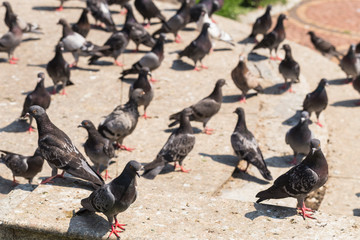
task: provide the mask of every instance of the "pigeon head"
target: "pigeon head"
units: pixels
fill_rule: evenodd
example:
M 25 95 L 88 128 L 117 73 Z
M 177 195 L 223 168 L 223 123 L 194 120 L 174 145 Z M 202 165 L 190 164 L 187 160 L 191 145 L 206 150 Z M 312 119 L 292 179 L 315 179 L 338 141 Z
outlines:
M 282 49 L 286 51 L 287 53 L 287 51 L 291 51 L 291 49 L 289 45 L 288 44 L 284 44 L 282 47 Z
M 268 12 L 272 9 L 272 5 L 268 4 L 270 5 L 267 5 L 266 11 Z
M 64 26 L 68 24 L 66 20 L 63 18 L 61 18 L 58 22 L 57 24 L 62 25 Z
M 78 125 L 78 129 L 80 127 L 87 129 L 87 130 L 92 129 L 94 128 L 95 130 L 95 127 L 91 121 L 89 120 L 83 120 L 81 123 L 81 125 Z
M 11 6 L 10 5 L 8 1 L 4 1 L 2 4 L 3 6 L 7 8 Z
M 164 41 L 166 38 L 166 34 L 162 33 L 159 35 L 159 40 Z
M 310 142 L 310 147 L 313 154 L 315 151 L 322 149 L 321 148 L 320 140 L 316 139 L 312 139 Z
M 312 31 L 308 31 L 308 33 L 307 34 L 311 36 L 314 36 L 316 34 Z
M 282 20 L 280 21 L 287 19 L 287 16 L 284 14 L 280 14 L 278 18 L 278 21 Z
M 216 87 L 221 87 L 225 85 L 226 83 L 227 82 L 223 79 L 219 79 L 216 83 Z
M 309 119 L 309 113 L 306 111 L 302 111 L 301 114 L 301 122 L 303 122 Z
M 60 41 L 56 46 L 55 49 L 56 52 L 60 52 L 64 51 L 64 43 Z
M 190 108 L 185 108 L 182 112 L 183 115 L 188 116 L 192 115 L 193 114 L 193 110 Z
M 209 28 L 210 27 L 210 23 L 204 23 L 203 26 L 203 30 Z
M 37 105 L 34 105 L 30 107 L 28 113 L 30 115 L 36 119 L 38 117 L 42 116 L 46 114 L 45 110 L 41 107 Z
M 321 80 L 319 84 L 320 86 L 324 87 L 329 85 L 328 82 L 328 80 L 324 78 L 322 79 Z
M 137 102 L 142 98 L 145 93 L 143 90 L 144 89 L 138 88 L 136 89 L 132 92 L 132 93 L 130 97 L 130 99 L 135 101 L 136 102 Z
M 139 178 L 140 176 L 138 172 L 139 171 L 143 168 L 141 164 L 138 162 L 134 160 L 130 160 L 132 161 L 129 161 L 125 167 L 124 171 L 130 171 L 128 172 L 136 174 Z
M 45 79 L 45 74 L 43 72 L 39 72 L 37 76 L 38 78 L 38 82 L 39 82 Z
M 244 110 L 243 108 L 239 107 L 238 108 L 237 107 L 233 113 L 235 113 L 239 116 L 244 116 L 245 115 Z

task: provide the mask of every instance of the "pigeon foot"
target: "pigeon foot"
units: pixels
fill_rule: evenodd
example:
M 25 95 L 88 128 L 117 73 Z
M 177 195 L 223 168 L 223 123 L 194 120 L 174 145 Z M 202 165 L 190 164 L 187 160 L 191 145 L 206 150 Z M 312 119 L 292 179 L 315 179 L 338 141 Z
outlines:
M 287 91 L 290 93 L 294 93 L 296 92 L 292 89 L 291 85 L 290 87 Z
M 63 95 L 67 95 L 66 91 L 65 93 L 65 87 L 61 92 L 60 94 Z
M 120 228 L 121 230 L 125 230 L 124 226 L 126 226 L 126 224 L 120 224 L 116 218 L 115 217 L 115 222 L 114 226 Z
M 106 181 L 108 178 L 111 179 L 113 178 L 108 174 L 108 169 L 107 171 L 106 169 L 104 177 Z
M 146 111 L 141 117 L 145 119 L 146 120 L 151 118 L 151 116 L 148 116 L 146 113 Z
M 246 97 L 242 96 L 241 96 L 239 100 L 240 103 L 246 103 Z
M 201 68 L 204 69 L 208 69 L 208 67 L 204 65 L 201 65 Z
M 148 24 L 143 23 L 145 29 L 151 28 L 150 27 L 150 23 L 146 23 Z
M 204 131 L 204 133 L 208 135 L 212 135 L 214 130 L 214 129 L 209 128 L 205 128 Z
M 317 120 L 316 124 L 321 127 L 323 127 L 323 125 L 318 121 Z
M 17 64 L 17 62 L 10 59 L 9 60 L 9 64 Z
M 302 204 L 304 205 L 300 208 L 298 208 L 299 214 L 303 216 L 303 217 L 305 221 L 305 217 L 313 219 L 315 219 L 312 215 L 314 211 L 315 210 L 309 209 L 311 208 L 306 208 L 305 203 Z M 308 210 L 308 212 L 310 211 L 311 213 L 307 213 Z
M 114 61 L 115 65 L 122 67 L 124 66 L 124 64 L 116 60 Z
M 120 15 L 126 15 L 128 11 L 126 10 L 128 9 L 122 9 L 120 13 Z
M 29 135 L 31 132 L 35 132 L 35 131 L 32 127 L 31 125 L 28 130 Z
M 61 6 L 57 8 L 56 7 L 55 11 L 63 11 L 63 6 Z
M 20 60 L 19 59 L 19 58 L 12 57 L 11 60 L 16 61 Z
M 159 81 L 153 78 L 150 78 L 150 81 L 154 83 L 157 82 Z
M 117 143 L 117 147 L 122 150 L 125 150 L 131 152 L 136 148 L 131 148 L 127 147 L 124 145 Z
M 117 234 L 123 232 L 120 230 L 116 230 L 116 226 L 112 225 L 111 224 L 111 229 L 112 229 L 108 237 L 109 239 L 110 237 L 114 232 L 115 236 L 117 236 L 119 238 L 121 237 Z
M 196 67 L 192 70 L 197 71 L 201 71 L 201 69 L 195 66 Z
M 188 173 L 192 170 L 189 169 L 184 169 L 183 166 L 180 165 L 181 172 Z

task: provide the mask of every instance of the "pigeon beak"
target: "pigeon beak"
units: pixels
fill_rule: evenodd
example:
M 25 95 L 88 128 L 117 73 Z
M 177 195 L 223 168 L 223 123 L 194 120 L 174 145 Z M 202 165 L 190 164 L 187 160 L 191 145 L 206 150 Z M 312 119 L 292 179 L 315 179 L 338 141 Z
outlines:
M 76 127 L 80 128 L 81 127 L 85 127 L 83 125 L 79 125 Z
M 148 76 L 152 77 L 152 73 L 150 72 L 148 72 Z
M 136 175 L 140 178 L 140 174 L 137 172 L 136 171 Z

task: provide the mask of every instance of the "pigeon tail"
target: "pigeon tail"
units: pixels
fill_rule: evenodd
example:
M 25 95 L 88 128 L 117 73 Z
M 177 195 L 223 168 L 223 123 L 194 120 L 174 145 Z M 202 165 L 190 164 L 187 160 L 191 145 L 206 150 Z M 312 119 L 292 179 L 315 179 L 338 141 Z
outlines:
M 144 172 L 141 176 L 147 179 L 151 179 L 151 180 L 155 178 L 162 170 L 165 166 L 165 162 L 162 156 L 158 157 L 153 161 L 154 162 L 149 163 L 144 166 L 145 171 Z
M 169 120 L 176 120 L 174 121 L 168 125 L 168 127 L 172 127 L 178 124 L 180 119 L 181 113 L 182 112 L 177 112 L 177 113 L 170 115 Z

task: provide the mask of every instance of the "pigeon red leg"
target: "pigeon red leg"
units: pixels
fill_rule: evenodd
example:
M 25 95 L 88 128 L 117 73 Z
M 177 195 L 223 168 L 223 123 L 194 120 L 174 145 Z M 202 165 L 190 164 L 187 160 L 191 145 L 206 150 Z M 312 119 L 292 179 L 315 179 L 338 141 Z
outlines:
M 204 132 L 205 134 L 209 135 L 213 134 L 214 129 L 209 128 L 205 127 Z
M 192 170 L 189 169 L 184 169 L 182 165 L 180 165 L 181 172 L 188 173 Z
M 45 179 L 41 182 L 41 184 L 50 183 L 52 183 L 52 180 L 55 178 L 64 178 L 64 175 L 65 171 L 64 171 L 60 174 L 58 174 Z
M 177 34 L 175 40 L 176 43 L 181 43 L 182 42 L 181 37 L 181 36 Z
M 145 111 L 144 114 L 140 117 L 143 117 L 145 120 L 151 118 L 151 116 L 148 116 Z
M 124 64 L 116 60 L 114 62 L 116 65 L 121 67 L 125 65 Z
M 18 180 L 17 182 L 14 175 L 13 178 L 12 185 L 15 186 L 19 185 L 19 184 Z
M 240 103 L 246 103 L 246 97 L 243 95 L 242 95 L 239 100 Z
M 145 29 L 146 29 L 150 28 L 150 24 L 149 21 L 146 25 L 145 23 L 143 24 Z
M 111 175 L 108 174 L 108 170 L 106 169 L 104 178 L 105 178 L 106 181 L 108 178 L 111 179 L 113 178 L 109 176 Z
M 312 209 L 308 208 L 307 209 L 304 202 L 303 205 L 301 208 L 299 206 L 298 210 L 300 211 L 300 215 L 302 215 L 305 221 L 305 217 L 312 218 L 310 219 L 315 219 L 312 215 L 313 213 L 311 212 L 315 212 Z M 312 213 L 307 213 L 307 211 L 309 211 Z
M 125 150 L 130 152 L 134 150 L 136 148 L 131 148 L 127 147 L 124 145 L 117 143 L 117 147 L 122 150 Z
M 117 230 L 116 231 L 116 226 L 112 225 L 111 224 L 111 229 L 112 229 L 108 237 L 109 239 L 110 237 L 114 232 L 115 236 L 117 236 L 117 238 L 121 238 L 120 237 L 117 233 L 121 233 L 123 231 Z
M 211 17 L 211 21 L 216 24 L 217 22 L 212 18 Z
M 126 15 L 128 11 L 126 10 L 128 9 L 122 9 L 120 13 L 120 15 Z
M 73 63 L 69 65 L 70 68 L 75 67 L 77 66 L 77 62 L 73 62 Z
M 195 66 L 193 70 L 196 71 L 201 71 L 201 69 L 196 66 Z
M 63 95 L 67 95 L 66 91 L 65 93 L 65 87 L 60 94 Z
M 323 126 L 319 121 L 318 119 L 316 123 L 316 124 L 321 127 L 323 127 Z
M 31 132 L 35 132 L 35 131 L 32 127 L 31 125 L 28 130 L 29 135 Z
M 208 67 L 202 64 L 201 67 L 203 69 L 208 69 Z
M 11 60 L 16 61 L 20 60 L 18 59 L 20 58 L 15 58 L 14 55 L 11 59 Z
M 292 93 L 296 93 L 295 92 L 292 88 L 292 86 L 290 86 L 288 90 L 288 92 Z
M 126 229 L 123 227 L 127 225 L 125 224 L 120 224 L 117 219 L 118 218 L 114 217 L 115 218 L 115 222 L 114 226 L 119 228 L 124 231 Z
M 17 64 L 17 62 L 10 59 L 9 58 L 9 63 L 12 64 Z
M 63 6 L 61 6 L 57 8 L 56 7 L 55 11 L 63 11 Z

